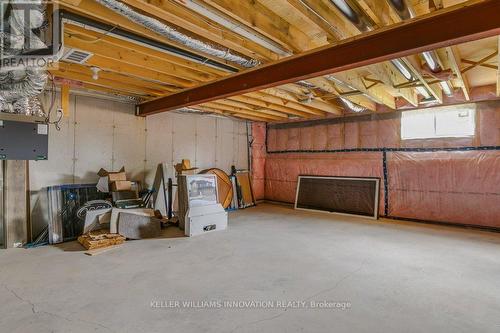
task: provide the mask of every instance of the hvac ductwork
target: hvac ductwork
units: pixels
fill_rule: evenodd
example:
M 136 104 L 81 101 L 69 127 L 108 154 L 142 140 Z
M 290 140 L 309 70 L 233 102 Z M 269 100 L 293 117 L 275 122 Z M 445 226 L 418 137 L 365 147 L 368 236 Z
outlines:
M 25 67 L 21 69 L 14 69 L 6 71 L 0 71 L 0 111 L 14 113 L 30 115 L 43 116 L 44 114 L 39 101 L 36 97 L 43 92 L 47 79 L 47 75 L 44 69 Z M 24 11 L 15 9 L 24 2 L 17 0 L 10 0 L 11 10 L 8 17 L 8 25 L 9 30 L 1 31 L 2 45 L 2 60 L 20 55 L 22 51 L 26 38 L 30 43 L 30 48 L 35 49 L 40 49 L 46 46 L 37 38 L 31 38 L 34 36 L 26 36 L 26 25 L 31 24 L 29 28 L 41 26 L 44 19 L 45 7 L 40 0 L 30 2 L 31 6 L 29 22 L 25 22 Z M 10 48 L 4 48 L 8 41 L 10 42 Z M 5 12 L 7 6 L 1 6 Z M 7 13 L 3 12 L 2 19 Z M 32 33 L 30 29 L 27 30 Z
M 413 18 L 415 15 L 413 11 L 408 7 L 405 1 L 406 0 L 388 0 L 388 1 L 391 6 L 397 13 L 401 18 L 406 20 L 407 19 Z
M 361 31 L 364 32 L 373 30 L 374 23 L 372 22 L 370 18 L 363 14 L 363 12 L 360 8 L 356 1 L 346 0 L 329 0 L 345 17 Z
M 183 45 L 193 50 L 199 51 L 212 56 L 234 63 L 246 68 L 251 68 L 259 65 L 259 61 L 252 59 L 248 59 L 232 53 L 228 50 L 222 50 L 206 43 L 188 36 L 178 31 L 172 27 L 160 21 L 137 12 L 128 6 L 118 1 L 112 0 L 95 0 L 100 4 L 113 11 L 127 18 L 133 22 L 141 25 L 156 33 L 157 33 L 173 41 Z

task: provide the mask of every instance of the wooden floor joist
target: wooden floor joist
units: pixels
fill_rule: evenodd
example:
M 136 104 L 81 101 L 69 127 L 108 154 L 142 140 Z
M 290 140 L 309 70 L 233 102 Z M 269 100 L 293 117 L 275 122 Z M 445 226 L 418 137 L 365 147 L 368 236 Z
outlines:
M 177 109 L 182 107 L 200 104 L 219 99 L 242 94 L 314 77 L 343 71 L 381 62 L 395 58 L 407 56 L 425 51 L 497 35 L 500 33 L 500 22 L 497 17 L 500 10 L 500 1 L 494 0 L 474 1 L 448 8 L 392 26 L 386 27 L 327 47 L 292 57 L 203 85 L 145 103 L 139 106 L 139 114 L 143 116 Z

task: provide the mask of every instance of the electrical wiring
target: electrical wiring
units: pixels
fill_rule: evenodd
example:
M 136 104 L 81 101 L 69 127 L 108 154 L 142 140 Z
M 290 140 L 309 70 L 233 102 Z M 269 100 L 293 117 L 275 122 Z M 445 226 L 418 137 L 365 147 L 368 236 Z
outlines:
M 53 121 L 50 121 L 50 118 L 55 105 L 56 99 L 56 88 L 54 76 L 50 72 L 46 71 L 50 77 L 51 84 L 51 86 L 52 84 L 50 105 L 48 111 L 46 112 L 46 116 L 45 120 L 46 124 L 53 125 L 54 125 L 57 131 L 61 131 L 60 123 L 64 114 L 60 111 L 58 111 L 58 116 L 57 120 Z
M 91 44 L 96 43 L 102 40 L 111 33 L 117 28 L 118 28 L 118 25 L 114 25 L 111 29 L 108 30 L 99 37 L 92 40 L 89 40 L 84 38 L 79 34 L 65 32 L 66 35 L 70 37 L 74 37 L 85 43 Z

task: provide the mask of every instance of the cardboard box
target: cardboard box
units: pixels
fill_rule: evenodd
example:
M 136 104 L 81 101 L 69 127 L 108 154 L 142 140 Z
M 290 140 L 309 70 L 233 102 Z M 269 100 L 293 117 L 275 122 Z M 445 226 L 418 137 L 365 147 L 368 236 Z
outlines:
M 125 181 L 127 180 L 125 171 L 120 171 L 122 172 L 113 172 L 108 174 L 108 179 L 110 183 L 118 181 Z
M 111 183 L 111 191 L 130 191 L 132 187 L 132 182 L 130 181 L 118 180 L 120 181 L 115 181 Z
M 109 172 L 106 170 L 102 168 L 99 170 L 98 175 L 100 177 L 98 182 L 97 187 L 100 192 L 108 193 L 109 192 L 111 183 L 115 182 L 116 181 L 127 181 L 125 169 L 123 166 L 119 171 L 115 172 Z

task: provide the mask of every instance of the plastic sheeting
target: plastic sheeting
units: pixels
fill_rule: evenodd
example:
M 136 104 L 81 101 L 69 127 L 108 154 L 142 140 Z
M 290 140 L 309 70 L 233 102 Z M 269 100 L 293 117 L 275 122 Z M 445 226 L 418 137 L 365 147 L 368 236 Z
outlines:
M 398 117 L 376 117 L 332 123 L 320 122 L 302 127 L 298 124 L 293 124 L 288 128 L 271 125 L 267 132 L 267 155 L 264 162 L 260 151 L 259 168 L 265 167 L 264 196 L 266 200 L 294 203 L 298 175 L 380 177 L 384 185 L 383 152 L 321 152 L 327 150 L 381 148 L 431 148 L 500 146 L 500 102 L 494 101 L 477 104 L 478 115 L 476 136 L 469 138 L 444 138 L 429 140 L 400 140 L 400 121 Z M 413 152 L 387 151 L 388 183 L 388 216 L 401 218 L 500 228 L 500 150 L 474 150 L 464 151 Z M 384 215 L 384 186 L 381 186 L 380 201 L 380 214 Z M 254 139 L 258 136 L 265 137 L 265 131 L 260 127 L 258 131 L 254 131 Z M 258 173 L 260 183 L 262 175 Z
M 347 119 L 343 122 L 300 127 L 295 124 L 289 128 L 268 128 L 268 152 L 313 150 L 315 151 L 366 148 L 422 148 L 445 147 L 490 146 L 500 145 L 500 102 L 496 101 L 477 103 L 477 136 L 467 138 L 445 138 L 408 140 L 400 141 L 400 119 L 396 114 L 382 115 L 374 115 L 371 120 L 365 120 Z
M 275 154 L 267 156 L 265 168 L 265 198 L 269 200 L 291 203 L 295 201 L 298 175 L 329 176 L 375 177 L 383 179 L 382 152 L 376 152 L 372 153 L 366 152 L 358 153 L 337 153 L 333 154 L 327 153 L 310 154 L 306 153 Z M 381 187 L 379 212 L 383 212 L 384 206 L 384 196 L 383 189 Z
M 266 134 L 266 127 L 265 123 L 253 123 L 252 126 L 252 135 L 253 139 L 252 144 L 252 185 L 255 199 L 260 200 L 264 199 L 265 195 L 265 175 L 266 153 L 266 144 L 265 140 Z
M 500 227 L 500 151 L 458 151 L 454 152 L 398 152 L 388 153 L 388 172 L 389 216 L 424 220 L 496 227 Z

